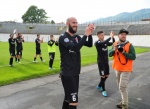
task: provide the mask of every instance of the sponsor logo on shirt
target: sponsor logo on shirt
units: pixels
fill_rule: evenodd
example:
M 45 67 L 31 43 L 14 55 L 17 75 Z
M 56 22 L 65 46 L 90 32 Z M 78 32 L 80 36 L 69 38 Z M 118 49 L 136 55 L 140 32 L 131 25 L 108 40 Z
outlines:
M 102 51 L 107 51 L 109 49 L 105 48 L 102 48 Z
M 69 52 L 70 53 L 76 53 L 76 52 L 70 49 Z

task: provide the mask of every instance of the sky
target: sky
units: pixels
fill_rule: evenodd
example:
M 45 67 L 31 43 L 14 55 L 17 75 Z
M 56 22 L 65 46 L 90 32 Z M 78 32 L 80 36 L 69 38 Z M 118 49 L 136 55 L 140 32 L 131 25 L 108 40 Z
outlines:
M 21 16 L 24 14 L 31 5 L 34 5 L 41 9 L 41 8 L 45 10 L 47 12 L 47 16 L 50 17 L 48 20 L 53 20 L 57 23 L 61 22 L 65 22 L 68 17 L 76 17 L 79 23 L 85 22 L 93 20 L 100 18 L 104 18 L 109 16 L 113 16 L 123 12 L 132 12 L 145 8 L 150 8 L 150 0 L 1 0 L 0 5 L 0 21 L 13 21 L 22 22 Z

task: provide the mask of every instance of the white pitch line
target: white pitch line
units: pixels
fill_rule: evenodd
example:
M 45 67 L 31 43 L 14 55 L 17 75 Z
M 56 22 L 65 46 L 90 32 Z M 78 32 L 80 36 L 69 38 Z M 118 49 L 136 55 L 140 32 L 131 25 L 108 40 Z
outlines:
M 14 66 L 18 65 L 25 64 L 35 63 L 31 61 L 32 62 L 19 63 Z M 81 57 L 91 56 L 98 55 L 96 54 L 92 54 L 88 55 L 82 55 Z M 1 66 L 0 67 L 1 68 L 10 66 L 8 65 L 3 65 Z M 56 58 L 55 60 L 60 60 L 60 58 Z M 37 63 L 41 62 L 39 61 L 35 62 Z M 50 60 L 47 60 L 44 62 L 48 61 Z

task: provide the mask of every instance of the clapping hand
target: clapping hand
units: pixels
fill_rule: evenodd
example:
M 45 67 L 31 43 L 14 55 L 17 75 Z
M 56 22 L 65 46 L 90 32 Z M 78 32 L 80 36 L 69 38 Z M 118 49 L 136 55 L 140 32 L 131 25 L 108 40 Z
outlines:
M 86 37 L 87 36 L 91 35 L 94 29 L 94 24 L 90 24 L 86 27 L 85 32 Z
M 112 30 L 110 33 L 111 38 L 114 38 L 114 32 Z

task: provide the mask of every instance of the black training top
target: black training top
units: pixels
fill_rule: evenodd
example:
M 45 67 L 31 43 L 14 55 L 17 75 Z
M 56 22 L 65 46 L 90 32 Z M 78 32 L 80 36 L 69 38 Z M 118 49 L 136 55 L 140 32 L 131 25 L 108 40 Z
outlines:
M 22 42 L 24 42 L 24 40 L 20 37 L 19 36 L 16 40 L 16 43 L 18 48 L 22 47 Z
M 40 41 L 42 41 L 38 38 L 35 39 L 36 47 L 38 49 L 40 49 Z
M 97 61 L 101 63 L 108 63 L 108 50 L 107 46 L 111 46 L 115 41 L 114 37 L 113 40 L 113 42 L 109 42 L 111 39 L 111 37 L 107 39 L 106 40 L 101 42 L 100 40 L 96 41 L 95 44 L 97 51 Z
M 80 74 L 81 64 L 80 50 L 83 45 L 90 47 L 92 47 L 93 43 L 92 35 L 88 37 L 88 41 L 86 41 L 87 37 L 85 34 L 82 38 L 78 35 L 70 36 L 71 35 L 67 32 L 66 32 L 63 34 L 59 37 L 59 42 L 58 42 L 60 53 L 61 63 L 60 68 L 61 66 L 61 75 L 68 76 L 75 76 Z
M 15 43 L 16 39 L 14 38 L 10 38 L 8 39 L 9 43 L 9 49 L 15 49 Z

